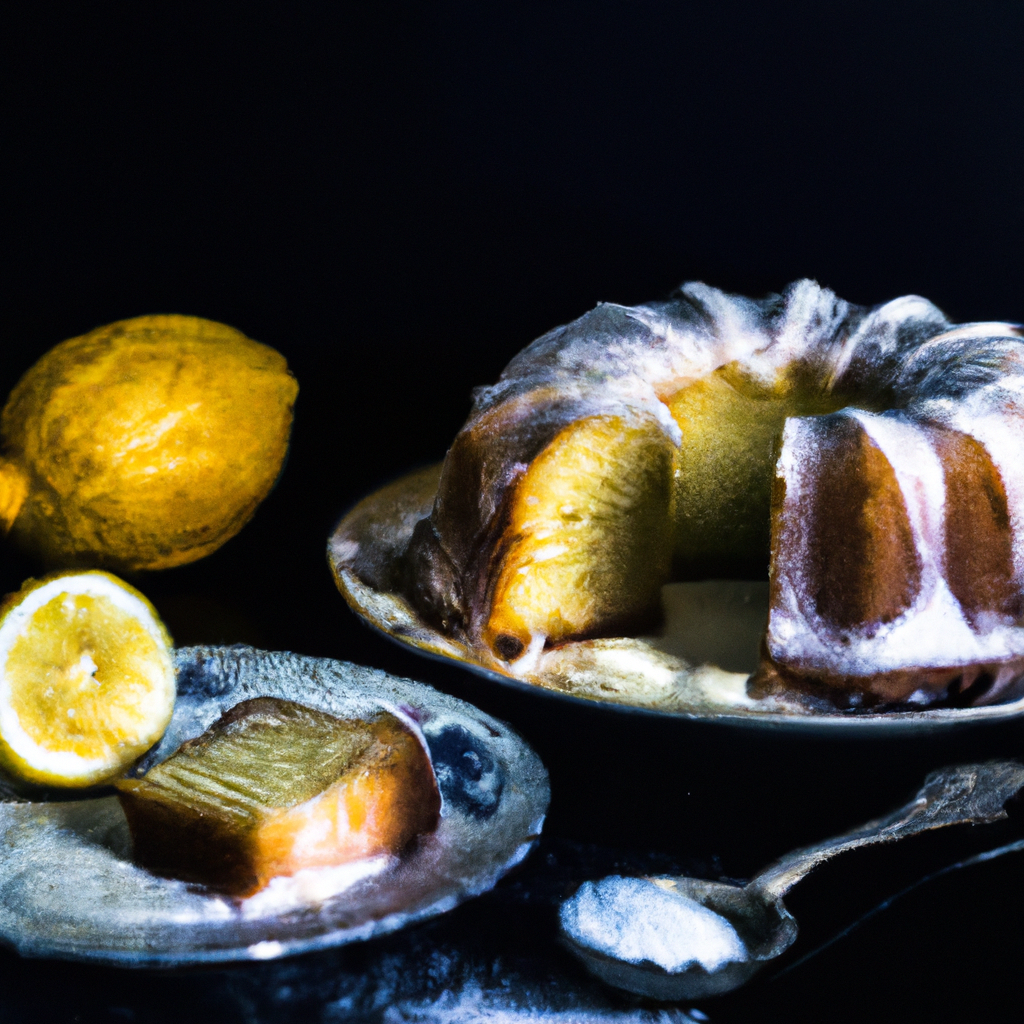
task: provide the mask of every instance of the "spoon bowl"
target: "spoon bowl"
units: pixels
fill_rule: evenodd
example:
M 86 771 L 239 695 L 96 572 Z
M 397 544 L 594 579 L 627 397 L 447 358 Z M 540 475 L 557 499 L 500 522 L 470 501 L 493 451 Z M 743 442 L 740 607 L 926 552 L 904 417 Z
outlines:
M 931 829 L 966 823 L 983 824 L 1007 817 L 1002 805 L 1024 786 L 1024 766 L 1012 760 L 950 767 L 931 773 L 914 799 L 898 810 L 841 835 L 784 855 L 743 886 L 679 876 L 626 879 L 616 876 L 585 884 L 563 904 L 560 916 L 563 940 L 593 974 L 617 988 L 664 1001 L 700 998 L 728 992 L 746 983 L 761 967 L 782 955 L 797 940 L 798 924 L 783 903 L 783 896 L 815 867 L 839 853 L 875 843 L 895 841 Z M 734 946 L 728 953 L 721 952 L 721 935 L 735 936 Z
M 743 958 L 709 966 L 694 959 L 678 970 L 669 970 L 650 959 L 631 962 L 588 945 L 578 929 L 570 930 L 563 914 L 563 936 L 572 951 L 594 975 L 612 986 L 660 1000 L 671 1001 L 722 994 L 743 985 L 767 962 L 781 955 L 796 940 L 797 924 L 780 900 L 766 901 L 762 895 L 748 888 L 687 877 L 659 877 L 631 880 L 645 883 L 652 888 L 672 893 L 712 911 L 734 928 L 743 948 Z

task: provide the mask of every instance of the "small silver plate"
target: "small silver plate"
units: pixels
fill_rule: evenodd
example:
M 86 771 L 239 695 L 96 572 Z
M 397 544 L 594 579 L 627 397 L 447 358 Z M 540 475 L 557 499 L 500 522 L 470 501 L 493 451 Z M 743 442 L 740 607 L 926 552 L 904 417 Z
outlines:
M 548 776 L 538 757 L 509 728 L 471 706 L 421 684 L 342 662 L 236 647 L 194 647 L 175 651 L 179 694 L 172 722 L 160 744 L 144 758 L 143 768 L 159 762 L 241 700 L 264 695 L 289 699 L 333 713 L 356 716 L 383 708 L 399 714 L 420 730 L 431 753 L 442 796 L 441 822 L 434 833 L 419 838 L 405 854 L 278 878 L 254 896 L 242 901 L 151 874 L 132 864 L 127 823 L 115 795 L 69 800 L 17 800 L 10 789 L 0 807 L 0 939 L 24 955 L 90 961 L 123 966 L 167 966 L 272 958 L 367 939 L 444 912 L 489 888 L 528 853 L 541 830 L 549 799 Z

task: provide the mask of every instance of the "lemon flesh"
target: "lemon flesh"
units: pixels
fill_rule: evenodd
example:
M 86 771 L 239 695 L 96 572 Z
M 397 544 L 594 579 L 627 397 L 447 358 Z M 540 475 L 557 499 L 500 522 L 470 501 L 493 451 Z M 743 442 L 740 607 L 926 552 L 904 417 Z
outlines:
M 32 581 L 12 598 L 0 624 L 0 761 L 16 775 L 31 782 L 74 787 L 91 785 L 119 774 L 159 739 L 170 720 L 176 692 L 169 637 L 151 605 L 137 591 L 105 572 L 65 574 L 42 581 Z
M 58 344 L 31 367 L 12 392 L 0 419 L 4 455 L 0 463 L 0 517 L 17 543 L 55 566 L 105 567 L 117 571 L 161 569 L 184 564 L 211 553 L 241 529 L 277 480 L 287 451 L 297 385 L 280 353 L 225 325 L 189 316 L 161 315 L 121 321 Z

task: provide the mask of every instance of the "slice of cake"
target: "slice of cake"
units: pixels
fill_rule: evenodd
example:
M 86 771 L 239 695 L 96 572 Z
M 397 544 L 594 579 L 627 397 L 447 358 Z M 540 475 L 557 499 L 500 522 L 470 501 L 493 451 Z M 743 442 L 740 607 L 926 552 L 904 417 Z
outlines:
M 244 701 L 228 711 L 211 728 L 138 779 L 124 779 L 116 783 L 131 832 L 136 863 L 157 874 L 206 884 L 238 896 L 252 895 L 273 878 L 308 868 L 331 866 L 384 853 L 398 853 L 417 835 L 434 830 L 440 817 L 440 798 L 430 759 L 420 740 L 400 718 L 383 711 L 367 719 L 347 720 L 286 700 L 264 697 Z

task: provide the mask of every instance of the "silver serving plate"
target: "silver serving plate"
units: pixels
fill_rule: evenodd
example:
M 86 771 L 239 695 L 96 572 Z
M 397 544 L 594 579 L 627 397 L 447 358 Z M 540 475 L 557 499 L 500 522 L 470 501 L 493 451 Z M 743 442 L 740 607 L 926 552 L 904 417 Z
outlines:
M 767 729 L 860 736 L 928 733 L 962 727 L 969 723 L 994 723 L 1024 716 L 1024 693 L 1019 685 L 1000 692 L 993 702 L 964 707 L 928 707 L 883 711 L 837 709 L 827 702 L 796 693 L 759 699 L 748 695 L 747 682 L 757 663 L 768 614 L 768 583 L 727 580 L 671 584 L 663 588 L 664 625 L 657 635 L 608 638 L 567 643 L 543 654 L 534 668 L 517 676 L 490 654 L 442 633 L 423 620 L 397 590 L 401 557 L 417 522 L 430 513 L 441 469 L 440 464 L 407 475 L 367 497 L 340 520 L 328 543 L 328 558 L 338 587 L 351 608 L 367 622 L 394 640 L 434 657 L 455 662 L 474 673 L 503 685 L 560 695 L 573 700 L 596 701 L 623 709 Z
M 122 966 L 175 965 L 266 959 L 367 939 L 441 913 L 486 890 L 529 852 L 541 829 L 549 799 L 547 772 L 535 754 L 508 727 L 461 701 L 414 682 L 353 664 L 239 647 L 186 647 L 175 652 L 179 696 L 169 730 L 137 770 L 142 771 L 170 755 L 183 742 L 202 733 L 227 709 L 242 700 L 263 695 L 286 698 L 333 713 L 359 716 L 384 707 L 419 728 L 430 750 L 442 797 L 441 824 L 400 857 L 388 857 L 276 879 L 254 896 L 242 901 L 151 874 L 132 864 L 127 824 L 115 795 L 71 800 L 19 800 L 9 788 L 0 807 L 0 939 L 24 955 L 91 961 Z

